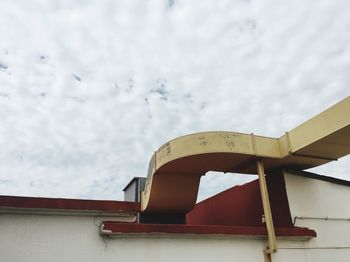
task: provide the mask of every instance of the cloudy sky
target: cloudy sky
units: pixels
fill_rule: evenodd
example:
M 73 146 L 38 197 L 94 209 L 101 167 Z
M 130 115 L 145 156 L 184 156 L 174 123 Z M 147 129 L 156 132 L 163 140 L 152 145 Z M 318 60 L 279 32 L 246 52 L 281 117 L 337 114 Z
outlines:
M 212 130 L 225 130 L 279 137 L 285 132 L 344 98 L 350 94 L 350 2 L 346 0 L 261 1 L 249 0 L 192 0 L 141 0 L 27 1 L 1 0 L 0 8 L 0 194 L 55 197 L 110 199 L 123 199 L 122 189 L 133 176 L 146 176 L 148 162 L 154 150 L 169 139 L 189 133 Z M 202 179 L 199 200 L 249 178 L 243 175 L 210 173 Z M 350 180 L 350 158 L 346 157 L 336 162 L 312 170 L 322 174 Z

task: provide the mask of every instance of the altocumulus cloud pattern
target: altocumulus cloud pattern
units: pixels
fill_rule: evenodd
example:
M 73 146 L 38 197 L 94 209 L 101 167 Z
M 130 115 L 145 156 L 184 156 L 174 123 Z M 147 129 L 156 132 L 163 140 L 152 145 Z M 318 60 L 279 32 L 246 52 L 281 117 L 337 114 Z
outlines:
M 0 194 L 111 199 L 122 199 L 121 188 L 134 176 L 145 176 L 149 160 L 154 150 L 167 140 L 189 133 L 210 130 L 224 130 L 278 136 L 350 94 L 350 73 L 350 3 L 345 0 L 323 1 L 243 1 L 239 0 L 207 1 L 154 0 L 146 1 L 38 1 L 19 1 L 2 0 L 0 7 Z M 212 173 L 203 178 L 200 199 L 223 189 L 250 179 L 244 176 Z M 349 156 L 341 161 L 314 170 L 324 174 L 330 170 L 340 178 L 350 179 Z

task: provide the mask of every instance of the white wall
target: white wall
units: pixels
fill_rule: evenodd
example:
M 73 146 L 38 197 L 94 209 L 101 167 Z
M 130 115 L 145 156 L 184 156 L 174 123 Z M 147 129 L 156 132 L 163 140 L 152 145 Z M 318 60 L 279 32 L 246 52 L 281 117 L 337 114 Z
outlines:
M 154 262 L 167 261 L 177 261 L 186 262 L 199 261 L 203 262 L 228 261 L 263 261 L 262 251 L 264 247 L 264 241 L 259 240 L 235 238 L 216 239 L 183 237 L 131 237 L 103 238 L 99 235 L 98 226 L 98 220 L 91 217 L 20 215 L 8 215 L 0 214 L 0 247 L 1 261 L 18 262 L 35 262 L 82 261 L 86 262 L 107 261 L 150 261 Z
M 99 223 L 104 220 L 113 220 L 113 217 L 97 218 L 99 217 L 70 215 L 60 216 L 56 215 L 0 214 L 0 261 L 17 262 L 55 262 L 62 261 L 66 262 L 127 261 L 135 261 L 170 262 L 175 261 L 188 262 L 192 261 L 209 262 L 241 261 L 246 262 L 264 261 L 262 251 L 265 247 L 266 240 L 243 238 L 214 238 L 181 236 L 177 237 L 166 236 L 150 237 L 139 236 L 135 237 L 119 237 L 111 238 L 99 236 Z M 314 220 L 297 220 L 297 226 L 308 227 L 317 231 L 317 238 L 307 241 L 290 241 L 278 239 L 278 252 L 272 256 L 273 262 L 318 261 L 350 262 L 350 221 Z M 291 209 L 292 216 L 311 216 L 350 217 L 350 188 L 321 181 L 285 174 L 287 192 Z
M 286 187 L 292 218 L 296 216 L 302 217 L 337 218 L 350 218 L 350 187 L 319 180 L 312 179 L 285 173 Z M 287 253 L 294 254 L 294 252 L 302 250 L 304 254 L 304 261 L 350 261 L 350 220 L 343 220 L 305 219 L 303 220 L 297 219 L 295 226 L 306 227 L 313 229 L 317 232 L 317 237 L 301 244 L 295 243 L 284 243 L 280 246 L 282 253 Z
M 1 261 L 18 262 L 56 262 L 62 261 L 66 262 L 127 261 L 135 261 L 170 262 L 174 261 L 189 262 L 195 261 L 206 262 L 223 262 L 227 261 L 248 262 L 263 261 L 263 250 L 266 244 L 266 240 L 237 237 L 233 238 L 214 238 L 182 236 L 178 237 L 167 236 L 149 237 L 140 236 L 128 237 L 100 237 L 98 226 L 103 219 L 84 216 L 20 215 L 8 215 L 0 214 L 0 247 Z M 311 260 L 307 257 L 315 258 L 319 256 L 323 257 L 323 252 L 308 251 L 297 249 L 279 249 L 278 253 L 273 255 L 273 262 L 302 261 L 329 261 L 327 260 Z M 277 244 L 281 247 L 291 247 L 306 246 L 308 241 L 291 241 L 279 240 Z M 349 261 L 344 259 L 334 261 Z M 103 218 L 109 220 L 112 218 Z

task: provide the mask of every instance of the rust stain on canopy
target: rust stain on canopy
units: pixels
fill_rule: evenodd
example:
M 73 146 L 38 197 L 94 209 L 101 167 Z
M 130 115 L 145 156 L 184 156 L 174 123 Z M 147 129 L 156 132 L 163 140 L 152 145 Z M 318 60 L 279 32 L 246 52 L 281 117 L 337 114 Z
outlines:
M 262 157 L 266 172 L 279 167 L 296 167 L 304 169 L 318 166 L 337 159 L 350 153 L 350 96 L 340 102 L 288 132 L 280 138 L 275 138 L 232 132 L 209 132 L 197 133 L 180 137 L 167 142 L 156 151 L 150 160 L 146 185 L 141 197 L 141 207 L 143 212 L 164 213 L 186 213 L 194 207 L 196 201 L 200 179 L 207 171 L 233 172 L 237 173 L 256 174 L 256 160 Z

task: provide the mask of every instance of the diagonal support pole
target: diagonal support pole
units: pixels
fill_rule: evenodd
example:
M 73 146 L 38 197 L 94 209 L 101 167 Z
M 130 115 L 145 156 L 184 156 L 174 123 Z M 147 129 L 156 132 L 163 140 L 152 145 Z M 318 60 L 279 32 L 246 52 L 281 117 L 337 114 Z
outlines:
M 262 200 L 263 207 L 268 237 L 268 245 L 266 249 L 264 252 L 265 261 L 271 261 L 271 253 L 277 252 L 276 238 L 275 233 L 272 216 L 267 187 L 265 176 L 263 161 L 260 158 L 257 162 L 257 168 L 259 179 L 259 183 Z

